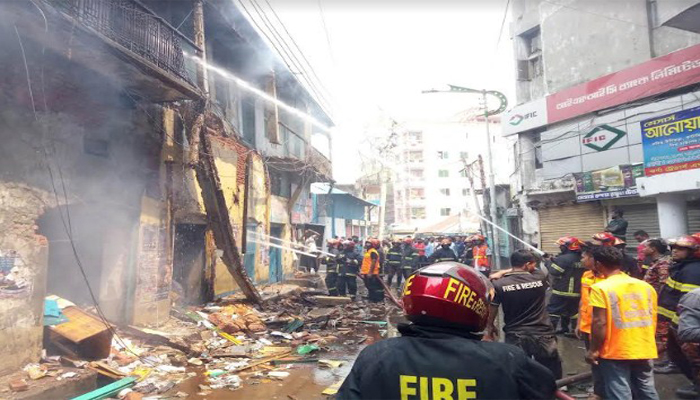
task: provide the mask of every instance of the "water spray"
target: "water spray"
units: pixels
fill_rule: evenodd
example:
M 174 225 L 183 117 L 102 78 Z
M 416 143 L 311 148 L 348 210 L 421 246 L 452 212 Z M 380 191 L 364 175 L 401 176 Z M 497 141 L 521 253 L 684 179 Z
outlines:
M 257 232 L 256 234 L 261 238 L 266 241 L 274 240 L 294 246 L 300 247 L 308 251 L 309 247 L 303 244 L 294 242 L 268 235 L 265 234 L 261 232 Z M 335 256 L 334 254 L 326 252 L 319 250 L 314 250 L 317 252 L 323 255 L 331 256 Z
M 473 212 L 466 208 L 466 211 L 476 216 L 493 227 L 506 234 L 519 242 L 523 244 L 533 251 L 542 256 L 546 253 L 517 237 L 482 216 L 477 213 Z
M 298 117 L 309 122 L 313 125 L 327 133 L 331 133 L 331 128 L 325 125 L 310 115 L 281 101 L 274 97 L 255 87 L 250 83 L 238 77 L 229 71 L 211 64 L 205 60 L 195 55 L 190 54 L 187 52 L 183 52 L 184 56 L 189 58 L 209 70 L 216 73 L 222 77 L 237 84 L 241 88 L 259 97 L 268 102 L 278 106 Z

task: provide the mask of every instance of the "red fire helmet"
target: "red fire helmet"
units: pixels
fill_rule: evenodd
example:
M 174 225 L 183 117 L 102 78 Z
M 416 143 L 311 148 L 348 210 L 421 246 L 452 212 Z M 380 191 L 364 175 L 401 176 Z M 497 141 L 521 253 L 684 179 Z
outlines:
M 485 276 L 475 270 L 456 262 L 445 262 L 432 265 L 417 271 L 406 280 L 402 299 L 404 312 L 409 320 L 416 323 L 440 325 L 439 324 L 462 326 L 472 332 L 478 332 L 484 329 L 487 322 L 489 303 L 488 295 L 490 284 Z
M 367 240 L 366 243 L 370 243 L 371 247 L 378 250 L 381 244 L 379 240 L 374 238 L 371 238 Z
M 354 250 L 355 246 L 355 244 L 352 240 L 348 240 L 344 242 L 343 241 L 344 249 L 347 250 Z
M 593 239 L 600 242 L 604 246 L 614 246 L 616 237 L 610 233 L 608 232 L 601 232 L 592 236 Z
M 581 242 L 578 238 L 571 236 L 566 236 L 559 238 L 555 243 L 560 246 L 565 246 L 568 250 L 573 251 L 580 251 L 581 249 Z
M 483 235 L 479 234 L 474 234 L 476 235 L 471 236 L 471 240 L 474 241 L 485 241 L 485 237 Z
M 695 251 L 700 247 L 700 242 L 695 236 L 687 235 L 683 235 L 669 240 L 669 244 L 671 248 L 676 247 L 686 248 Z

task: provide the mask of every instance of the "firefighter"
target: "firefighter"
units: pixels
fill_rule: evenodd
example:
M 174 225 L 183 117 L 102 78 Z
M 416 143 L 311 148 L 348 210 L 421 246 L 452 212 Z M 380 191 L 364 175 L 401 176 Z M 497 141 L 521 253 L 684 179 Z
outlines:
M 339 260 L 342 255 L 341 253 L 342 247 L 341 243 L 336 239 L 328 239 L 327 244 L 328 252 L 332 254 L 321 258 L 320 263 L 326 265 L 326 274 L 325 283 L 330 296 L 338 296 L 338 266 Z
M 366 251 L 362 261 L 360 273 L 363 280 L 368 291 L 368 298 L 370 302 L 382 302 L 384 299 L 384 295 L 382 283 L 378 280 L 380 279 L 381 265 L 380 255 L 378 249 L 382 245 L 378 239 L 370 239 L 366 241 L 365 246 Z
M 584 270 L 581 264 L 581 242 L 578 238 L 570 236 L 560 237 L 556 242 L 560 249 L 560 254 L 546 264 L 553 279 L 552 284 L 552 294 L 547 308 L 552 324 L 557 334 L 565 334 L 569 332 L 571 320 L 578 312 L 581 289 L 581 280 Z
M 660 321 L 668 321 L 667 356 L 674 365 L 655 368 L 655 372 L 663 374 L 671 372 L 675 368 L 680 368 L 686 377 L 693 382 L 695 388 L 682 388 L 678 390 L 698 392 L 698 384 L 700 384 L 700 344 L 694 343 L 681 343 L 677 336 L 678 322 L 677 307 L 682 296 L 694 289 L 700 287 L 700 261 L 696 253 L 700 248 L 700 242 L 692 236 L 686 235 L 669 240 L 672 263 L 669 269 L 669 275 L 665 283 L 660 290 L 658 300 L 658 316 Z
M 490 273 L 491 267 L 491 256 L 492 254 L 490 249 L 486 243 L 485 237 L 481 234 L 477 234 L 472 237 L 474 243 L 473 250 L 474 267 L 483 274 L 488 277 Z
M 401 277 L 402 253 L 401 242 L 397 240 L 392 240 L 391 247 L 386 254 L 386 263 L 387 285 L 391 287 L 394 276 L 396 276 L 397 288 L 401 288 L 402 275 Z
M 451 246 L 451 242 L 449 238 L 443 238 L 440 243 L 440 245 L 433 253 L 428 260 L 429 264 L 450 261 L 458 261 L 454 253 L 450 247 Z
M 417 270 L 429 265 L 428 260 L 426 256 L 425 248 L 426 246 L 423 239 L 420 238 L 416 239 L 416 243 L 415 247 L 417 254 L 414 258 L 414 262 L 413 271 Z
M 626 254 L 624 250 L 626 243 L 609 232 L 601 232 L 592 236 L 595 245 L 609 246 L 616 247 L 622 251 L 623 257 L 622 271 L 628 275 L 639 279 L 643 278 L 643 271 L 638 265 L 634 258 Z
M 473 235 L 469 235 L 465 240 L 465 244 L 466 246 L 465 251 L 461 260 L 460 261 L 465 264 L 468 265 L 473 266 L 474 259 L 473 255 L 473 251 L 474 245 Z
M 409 237 L 404 239 L 403 246 L 401 268 L 402 275 L 406 280 L 410 276 L 413 271 L 414 265 L 414 261 L 417 256 L 417 253 L 413 246 L 413 239 Z M 400 289 L 401 283 L 401 279 L 399 276 L 398 286 Z
M 359 266 L 362 260 L 355 250 L 355 242 L 351 240 L 344 242 L 343 254 L 339 264 L 339 275 L 338 292 L 340 296 L 345 296 L 347 291 L 350 295 L 350 297 L 354 299 L 357 292 L 357 283 L 356 278 L 359 271 Z
M 337 400 L 382 399 L 549 399 L 555 397 L 555 381 L 550 371 L 525 355 L 521 349 L 508 344 L 482 341 L 479 334 L 486 326 L 489 304 L 488 295 L 490 284 L 483 276 L 472 269 L 455 262 L 446 262 L 426 267 L 413 274 L 406 283 L 403 294 L 403 310 L 411 324 L 399 324 L 398 329 L 402 337 L 383 340 L 366 347 L 360 354 L 338 392 Z

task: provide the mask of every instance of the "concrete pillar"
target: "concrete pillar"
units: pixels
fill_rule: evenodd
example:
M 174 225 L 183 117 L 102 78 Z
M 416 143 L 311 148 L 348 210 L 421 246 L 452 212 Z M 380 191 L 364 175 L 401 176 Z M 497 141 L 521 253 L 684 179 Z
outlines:
M 663 238 L 669 238 L 687 234 L 687 205 L 685 195 L 677 193 L 667 193 L 656 195 L 658 215 L 660 227 L 660 233 Z
M 535 173 L 536 172 L 535 137 L 535 133 L 524 133 L 519 135 L 519 158 L 520 180 L 521 188 L 518 188 L 518 192 L 521 189 L 526 190 L 534 188 L 536 182 Z

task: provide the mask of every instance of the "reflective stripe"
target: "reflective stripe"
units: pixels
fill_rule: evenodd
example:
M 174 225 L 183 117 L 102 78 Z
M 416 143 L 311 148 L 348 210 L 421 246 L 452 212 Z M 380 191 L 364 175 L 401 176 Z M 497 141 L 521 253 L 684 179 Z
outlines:
M 653 325 L 653 312 L 652 295 L 649 289 L 647 287 L 647 309 L 641 309 L 625 311 L 625 318 L 644 318 L 636 321 L 623 321 L 623 320 L 620 308 L 620 302 L 617 294 L 613 291 L 607 292 L 610 300 L 610 307 L 612 315 L 612 320 L 617 329 L 640 328 L 651 326 Z M 638 293 L 627 293 L 622 296 L 627 300 L 643 301 L 645 299 Z
M 643 266 L 642 264 L 642 269 L 647 270 L 651 267 L 650 266 L 646 264 L 644 264 Z
M 412 269 L 412 266 L 403 266 L 402 269 L 410 269 L 408 270 Z
M 356 274 L 346 273 L 345 276 L 348 277 L 356 277 Z
M 658 307 L 658 314 L 659 314 L 667 318 L 673 320 L 675 317 L 676 319 L 678 318 L 675 312 L 667 309 L 663 307 L 659 306 Z
M 580 294 L 576 293 L 559 291 L 555 290 L 552 290 L 552 293 L 560 296 L 571 297 L 580 297 Z
M 439 262 L 450 261 L 454 261 L 454 258 L 442 258 L 438 259 Z
M 575 280 L 573 276 L 572 276 L 569 281 L 569 285 L 568 290 L 569 293 L 573 293 L 576 291 L 574 290 L 575 284 Z
M 560 267 L 556 264 L 555 263 L 551 263 L 551 267 L 560 272 L 563 273 L 566 271 Z
M 476 259 L 482 259 L 487 258 L 487 256 L 481 255 L 477 255 L 473 257 Z
M 678 282 L 674 280 L 670 277 L 668 277 L 666 283 L 666 285 L 675 290 L 677 290 L 683 292 L 689 292 L 695 289 L 700 288 L 700 285 L 689 284 L 685 283 Z

